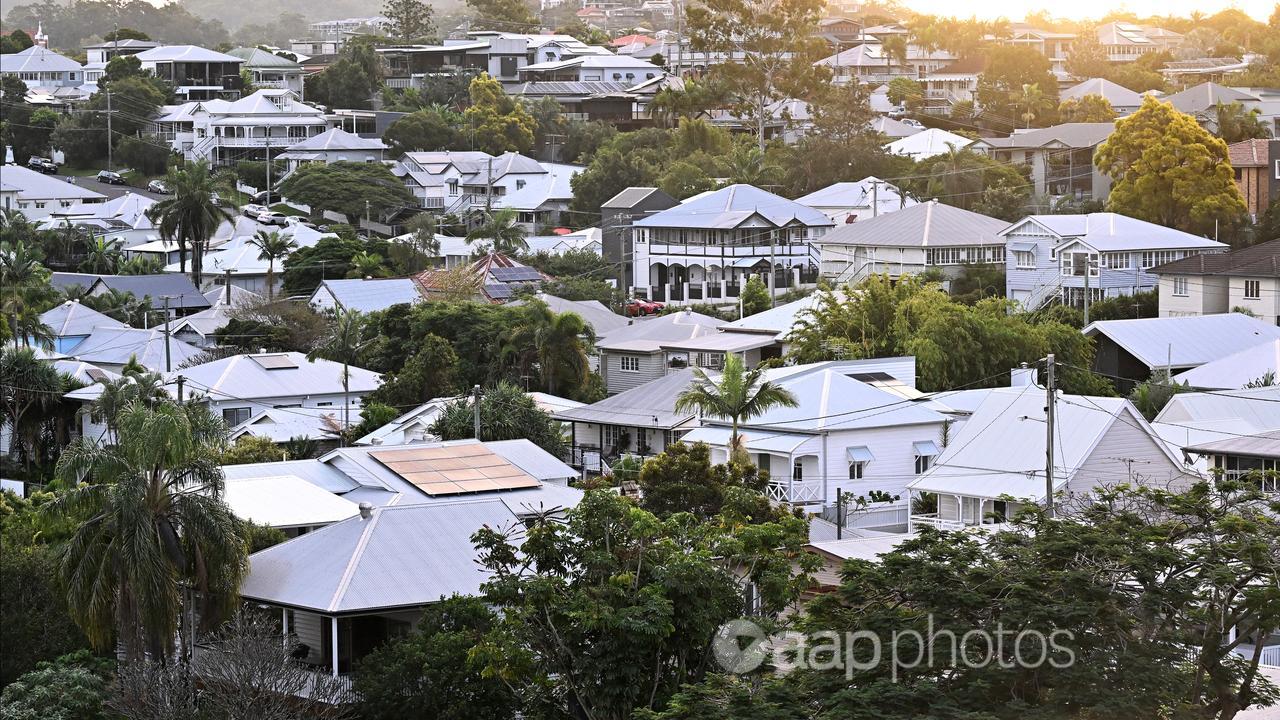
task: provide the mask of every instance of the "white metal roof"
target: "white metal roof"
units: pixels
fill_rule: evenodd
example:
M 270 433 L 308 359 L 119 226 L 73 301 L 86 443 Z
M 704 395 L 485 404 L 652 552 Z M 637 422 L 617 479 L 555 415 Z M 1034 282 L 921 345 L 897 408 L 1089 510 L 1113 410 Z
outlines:
M 339 307 L 362 312 L 372 312 L 384 310 L 396 304 L 415 304 L 424 300 L 416 284 L 409 278 L 389 278 L 385 279 L 339 279 L 323 281 L 311 297 L 313 303 L 322 292 L 328 292 Z
M 1140 107 L 1142 103 L 1142 95 L 1105 78 L 1090 78 L 1060 93 L 1060 100 L 1079 99 L 1089 95 L 1096 95 L 1105 98 L 1115 109 Z
M 689 311 L 683 311 L 655 318 L 643 320 L 611 332 L 608 337 L 597 343 L 597 348 L 617 352 L 629 352 L 652 353 L 660 351 L 664 344 L 682 341 L 713 333 L 725 323 L 721 320 Z
M 777 431 L 803 432 L 838 431 L 890 426 L 941 423 L 947 418 L 936 412 L 849 376 L 839 366 L 819 367 L 794 377 L 769 378 L 792 394 L 797 402 L 797 407 L 775 407 L 751 419 L 749 426 Z M 704 424 L 720 424 L 722 419 L 704 418 Z
M 885 149 L 891 154 L 907 156 L 917 160 L 921 160 L 947 153 L 952 146 L 958 150 L 975 142 L 971 139 L 937 128 L 931 128 L 924 131 L 884 144 Z
M 837 227 L 815 242 L 821 245 L 844 245 L 902 247 L 921 247 L 1003 245 L 1004 241 L 998 234 L 1007 227 L 1007 222 L 933 200 L 899 210 Z
M 778 433 L 767 431 L 743 431 L 741 435 L 746 449 L 753 452 L 789 454 L 811 439 L 809 435 Z M 712 446 L 727 448 L 733 435 L 731 429 L 719 427 L 701 427 L 688 432 L 681 438 L 682 442 L 691 444 L 700 442 Z
M 135 55 L 142 63 L 167 62 L 199 62 L 242 63 L 243 59 L 227 54 L 218 52 L 194 45 L 171 45 L 154 48 Z
M 379 139 L 364 138 L 340 128 L 331 129 L 302 141 L 288 148 L 289 152 L 310 151 L 375 150 L 385 150 L 388 146 Z
M 181 370 L 190 389 L 207 395 L 216 400 L 270 398 L 340 394 L 344 392 L 342 379 L 343 364 L 319 358 L 311 362 L 304 354 L 296 352 L 260 353 L 235 355 Z M 381 382 L 380 374 L 353 366 L 348 368 L 348 391 L 357 395 L 374 391 Z M 284 367 L 268 369 L 277 358 Z
M 1176 394 L 1155 418 L 1155 422 L 1177 425 L 1203 423 L 1215 423 L 1226 420 L 1235 420 L 1246 422 L 1255 431 L 1280 427 L 1280 385 L 1261 388 L 1185 393 Z
M 1045 215 L 1031 215 L 1003 229 L 1000 234 L 1007 235 L 1028 222 L 1034 223 L 1064 239 L 1078 239 L 1100 252 L 1135 250 L 1189 249 L 1211 251 L 1227 250 L 1228 245 L 1199 236 L 1116 213 L 1102 212 L 1085 214 Z
M 751 218 L 757 216 L 777 227 L 797 223 L 813 227 L 830 227 L 834 223 L 820 211 L 753 186 L 744 184 L 736 184 L 688 198 L 679 205 L 635 221 L 634 225 L 638 227 L 710 228 L 729 229 L 738 227 Z
M 856 182 L 837 182 L 796 199 L 798 203 L 819 209 L 826 208 L 855 209 L 872 208 L 873 198 L 878 213 L 887 213 L 918 204 L 915 200 L 901 193 L 897 187 L 872 176 Z
M 1252 347 L 1268 340 L 1280 339 L 1280 328 L 1239 312 L 1199 316 L 1114 320 L 1093 322 L 1081 331 L 1087 335 L 1103 334 L 1150 368 L 1187 368 L 1196 367 Z
M 283 474 L 282 476 L 238 479 L 228 479 L 224 484 L 223 500 L 237 517 L 274 528 L 289 528 L 326 525 L 359 515 L 358 505 L 296 476 Z
M 78 72 L 83 69 L 80 64 L 43 46 L 34 45 L 19 52 L 13 53 L 0 54 L 0 73 L 8 74 L 23 72 L 33 73 L 38 72 Z
M 9 164 L 3 166 L 4 183 L 17 189 L 19 198 L 23 200 L 104 200 L 105 196 L 56 176 L 50 176 L 19 165 Z
M 228 436 L 232 441 L 246 435 L 265 438 L 276 443 L 284 443 L 296 438 L 315 440 L 336 440 L 337 436 L 330 428 L 340 425 L 342 418 L 342 407 L 296 407 L 284 408 L 266 407 L 247 420 L 229 429 Z
M 548 306 L 550 310 L 556 313 L 562 313 L 571 312 L 577 314 L 590 325 L 598 339 L 603 337 L 614 331 L 632 324 L 632 320 L 617 314 L 610 310 L 598 301 L 570 301 L 545 293 L 540 293 L 535 296 Z M 518 300 L 507 304 L 514 306 L 524 304 L 524 300 Z
M 128 326 L 77 301 L 69 300 L 40 315 L 40 320 L 52 329 L 54 335 L 59 337 L 89 335 L 95 327 L 110 327 L 123 328 Z
M 165 339 L 163 332 L 158 328 L 148 330 L 117 326 L 113 327 L 95 327 L 85 339 L 66 352 L 72 357 L 96 364 L 123 365 L 132 357 L 136 357 L 139 363 L 149 370 L 164 371 L 166 366 Z M 171 365 L 176 368 L 190 358 L 203 352 L 194 346 L 171 337 L 168 341 Z
M 1267 373 L 1280 374 L 1280 339 L 1274 339 L 1260 343 L 1174 376 L 1173 381 L 1180 383 L 1186 383 L 1196 388 L 1209 389 L 1240 389 L 1249 383 L 1263 378 Z

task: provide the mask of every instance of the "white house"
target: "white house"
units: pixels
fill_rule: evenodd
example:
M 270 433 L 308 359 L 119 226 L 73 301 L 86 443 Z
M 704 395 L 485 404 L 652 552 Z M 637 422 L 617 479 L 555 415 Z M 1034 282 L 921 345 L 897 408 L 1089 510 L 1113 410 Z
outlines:
M 1193 255 L 1221 252 L 1228 247 L 1224 244 L 1174 229 L 1113 213 L 1094 213 L 1074 215 L 1031 215 L 999 232 L 1006 242 L 1006 295 L 1027 310 L 1034 310 L 1055 299 L 1074 306 L 1082 306 L 1087 292 L 1092 301 L 1150 290 L 1156 287 L 1157 277 L 1148 271 L 1156 266 Z
M 324 279 L 313 293 L 309 301 L 311 306 L 321 310 L 355 310 L 366 313 L 384 310 L 396 304 L 414 304 L 425 301 L 416 283 L 411 278 L 373 278 L 369 279 Z
M 1065 123 L 1045 128 L 1017 129 L 1008 137 L 983 137 L 973 143 L 973 150 L 986 154 L 1003 164 L 1023 165 L 1029 167 L 1034 194 L 1055 197 L 1071 196 L 1103 201 L 1108 197 L 1112 179 L 1094 165 L 1093 158 L 1099 145 L 1109 137 L 1115 127 L 1113 122 L 1097 123 Z
M 873 176 L 856 182 L 838 182 L 798 198 L 794 201 L 821 211 L 837 225 L 859 221 L 916 205 L 916 201 L 903 193 L 897 186 Z
M 528 81 L 580 82 L 608 82 L 637 83 L 657 78 L 665 74 L 661 68 L 647 61 L 624 55 L 598 54 L 527 65 L 519 69 L 521 79 Z
M 1150 268 L 1150 274 L 1159 276 L 1159 308 L 1161 317 L 1172 317 L 1214 314 L 1243 309 L 1269 324 L 1280 324 L 1280 239 L 1224 253 L 1194 255 Z
M 182 154 L 189 160 L 207 160 L 214 165 L 226 165 L 245 160 L 265 160 L 269 152 L 273 159 L 300 142 L 325 132 L 329 126 L 322 111 L 301 101 L 299 95 L 290 90 L 263 89 L 241 99 L 230 101 L 215 99 L 191 102 L 167 109 L 155 122 L 158 135 L 169 142 L 173 150 Z
M 106 196 L 55 176 L 46 175 L 23 166 L 9 164 L 2 167 L 4 191 L 0 201 L 6 210 L 16 210 L 33 223 L 47 218 L 57 211 L 63 211 L 75 206 L 103 202 Z
M 201 353 L 201 349 L 172 337 L 166 338 L 162 328 L 138 329 L 116 324 L 110 325 L 95 325 L 83 340 L 67 349 L 64 353 L 71 358 L 90 363 L 104 370 L 118 374 L 131 360 L 135 360 L 148 371 L 163 372 L 173 369 Z
M 252 237 L 248 235 L 236 235 L 238 227 L 233 227 L 229 230 L 233 235 L 206 253 L 203 259 L 204 274 L 202 292 L 227 283 L 260 296 L 269 296 L 283 289 L 283 258 L 276 258 L 274 262 L 261 258 L 261 250 L 248 242 Z M 277 231 L 283 237 L 292 239 L 296 244 L 296 249 L 314 246 L 325 234 L 299 223 L 290 225 Z M 174 262 L 165 267 L 165 273 L 175 274 L 181 272 L 180 263 Z M 268 287 L 267 276 L 269 268 L 273 273 L 273 287 Z
M 40 321 L 49 327 L 54 337 L 54 351 L 58 353 L 68 353 L 88 337 L 98 327 L 124 328 L 128 326 L 83 304 L 76 300 L 68 300 L 40 315 Z
M 200 348 L 208 348 L 216 345 L 214 334 L 228 324 L 232 316 L 232 311 L 263 300 L 262 296 L 238 287 L 234 283 L 229 286 L 219 287 L 206 291 L 203 296 L 212 304 L 210 308 L 178 319 L 169 323 L 169 329 L 173 337 Z
M 663 346 L 702 336 L 715 334 L 718 327 L 724 325 L 724 321 L 687 310 L 641 321 L 628 326 L 615 329 L 595 344 L 600 356 L 600 372 L 608 393 L 612 394 L 640 386 L 674 371 L 687 367 L 690 363 L 667 357 Z
M 231 50 L 226 54 L 243 60 L 242 68 L 249 71 L 253 85 L 262 89 L 284 89 L 293 91 L 301 97 L 304 91 L 303 70 L 301 65 L 280 55 L 255 47 L 242 47 Z
M 906 64 L 898 63 L 876 38 L 868 38 L 868 42 L 863 42 L 818 61 L 816 65 L 824 66 L 831 70 L 834 84 L 846 84 L 854 82 L 873 86 L 888 82 L 897 77 L 920 79 L 930 73 L 940 70 L 957 59 L 953 54 L 939 48 L 930 49 L 915 45 L 907 45 Z
M 485 72 L 506 85 L 521 82 L 520 69 L 530 65 L 557 62 L 578 57 L 596 55 L 613 55 L 607 48 L 588 45 L 569 35 L 545 34 L 527 34 L 493 31 L 472 31 L 464 38 L 446 38 L 443 45 L 418 45 L 377 48 L 387 67 L 386 85 L 393 88 L 421 87 L 426 76 L 461 71 Z
M 1195 368 L 1272 340 L 1280 339 L 1280 327 L 1240 313 L 1215 315 L 1094 321 L 1080 331 L 1095 341 L 1093 370 L 1106 376 L 1123 379 L 1117 382 L 1117 389 L 1127 391 L 1131 385 L 1145 380 L 1155 373 L 1167 371 L 1174 374 Z
M 1114 21 L 1099 25 L 1096 29 L 1097 38 L 1112 63 L 1122 63 L 1135 62 L 1144 54 L 1166 50 L 1175 50 L 1182 44 L 1183 38 L 1181 34 L 1155 26 L 1148 26 L 1122 21 Z
M 16 77 L 24 82 L 29 89 L 46 88 L 78 87 L 84 83 L 83 69 L 80 64 L 41 45 L 34 45 L 19 52 L 0 55 L 0 75 Z
M 289 173 L 304 163 L 314 162 L 328 163 L 339 162 L 383 162 L 387 145 L 378 139 L 364 138 L 340 128 L 332 128 L 288 147 L 286 152 L 278 156 L 279 160 L 287 161 Z
M 391 170 L 401 179 L 423 208 L 439 213 L 462 213 L 470 210 L 511 208 L 517 210 L 519 222 L 530 232 L 537 232 L 538 226 L 558 222 L 560 213 L 572 198 L 571 178 L 583 169 L 579 166 L 541 162 L 512 151 L 496 156 L 477 151 L 406 152 Z
M 681 204 L 633 221 L 634 256 L 632 262 L 636 292 L 652 299 L 680 304 L 708 299 L 735 297 L 751 275 L 760 275 L 772 291 L 815 283 L 819 259 L 814 245 L 835 223 L 820 211 L 750 185 L 736 184 L 690 197 Z

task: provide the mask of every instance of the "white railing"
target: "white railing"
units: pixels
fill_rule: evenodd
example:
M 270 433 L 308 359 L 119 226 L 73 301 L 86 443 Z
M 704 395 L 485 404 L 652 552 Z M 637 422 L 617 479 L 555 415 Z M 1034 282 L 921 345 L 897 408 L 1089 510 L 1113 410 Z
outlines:
M 276 89 L 288 89 L 287 81 L 283 80 L 258 80 L 253 82 L 253 85 L 259 88 Z
M 886 506 L 859 508 L 846 508 L 846 516 L 843 525 L 847 528 L 874 528 L 909 525 L 910 507 L 907 503 Z
M 824 500 L 823 484 L 821 480 L 799 481 L 772 483 L 767 487 L 768 497 L 776 502 L 798 504 L 821 504 Z
M 1272 645 L 1268 646 L 1264 646 L 1260 655 L 1259 664 L 1262 667 L 1275 668 L 1280 668 L 1280 645 Z M 1256 647 L 1251 644 L 1241 644 L 1232 649 L 1233 653 L 1247 660 L 1252 660 Z
M 385 81 L 386 86 L 395 89 L 404 89 L 413 87 L 414 83 L 413 78 L 398 77 L 400 78 L 386 78 Z
M 1058 274 L 1051 282 L 1041 285 L 1034 289 L 1028 298 L 1022 305 L 1024 311 L 1031 312 L 1039 309 L 1044 306 L 1047 302 L 1060 293 L 1062 286 L 1062 277 Z
M 946 530 L 951 531 L 964 529 L 965 523 L 955 520 L 943 519 L 936 513 L 931 513 L 927 514 L 913 514 L 909 516 L 909 531 L 914 531 L 916 526 L 927 526 L 932 527 L 938 530 Z

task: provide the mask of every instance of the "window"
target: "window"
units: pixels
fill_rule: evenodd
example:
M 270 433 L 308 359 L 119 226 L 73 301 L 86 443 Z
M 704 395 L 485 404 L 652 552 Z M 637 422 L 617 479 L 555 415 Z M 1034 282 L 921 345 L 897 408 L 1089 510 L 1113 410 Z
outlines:
M 224 422 L 229 428 L 240 424 L 246 421 L 250 418 L 250 408 L 229 408 L 222 411 L 222 415 Z
M 1104 253 L 1102 259 L 1105 266 L 1111 269 L 1126 269 L 1130 267 L 1130 257 L 1129 253 Z
M 621 447 L 624 433 L 622 427 L 611 425 L 603 425 L 604 448 L 607 452 L 611 450 L 619 452 L 627 448 Z
M 46 204 L 44 201 L 35 201 L 35 207 L 38 208 L 44 208 Z
M 330 407 L 334 404 L 331 402 L 318 402 L 317 404 L 316 402 L 316 407 Z
M 1183 251 L 1169 251 L 1146 251 L 1142 253 L 1141 268 L 1145 269 L 1180 259 L 1187 254 Z
M 639 372 L 640 368 L 640 360 L 639 356 L 625 355 L 620 357 L 620 370 L 627 372 Z
M 865 462 L 849 462 L 849 480 L 862 480 L 864 476 L 865 466 Z
M 803 481 L 803 463 L 799 458 L 793 461 L 793 473 L 792 478 L 796 481 Z
M 1244 280 L 1244 299 L 1261 299 L 1260 284 L 1260 280 Z
M 1032 269 L 1036 267 L 1035 260 L 1035 255 L 1034 251 L 1014 251 L 1016 268 Z
M 516 179 L 516 189 L 519 190 L 523 189 L 526 185 L 526 181 L 522 179 Z
M 915 474 L 923 474 L 932 464 L 933 456 L 925 455 L 917 455 L 915 458 Z
M 1173 280 L 1173 295 L 1178 296 L 1188 296 L 1188 279 L 1184 276 L 1175 276 Z
M 664 430 L 663 436 L 664 442 L 664 447 L 668 447 L 680 441 L 686 431 L 676 430 Z

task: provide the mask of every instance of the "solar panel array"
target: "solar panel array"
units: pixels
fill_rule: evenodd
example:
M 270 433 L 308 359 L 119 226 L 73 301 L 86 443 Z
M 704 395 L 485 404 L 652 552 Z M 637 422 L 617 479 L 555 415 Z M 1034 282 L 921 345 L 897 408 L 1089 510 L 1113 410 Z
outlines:
M 539 481 L 481 444 L 423 448 L 415 448 L 369 452 L 370 456 L 394 473 L 431 496 L 532 488 L 540 486 Z
M 516 267 L 491 267 L 490 273 L 494 278 L 502 282 L 514 282 L 537 281 L 541 279 L 541 275 L 536 269 L 525 266 L 518 266 Z
M 487 296 L 493 299 L 505 299 L 512 296 L 512 291 L 506 284 L 486 284 L 484 289 Z
M 252 360 L 258 364 L 264 369 L 268 370 L 289 369 L 297 368 L 298 365 L 290 356 L 282 354 L 274 354 L 270 355 L 257 355 L 251 356 Z

